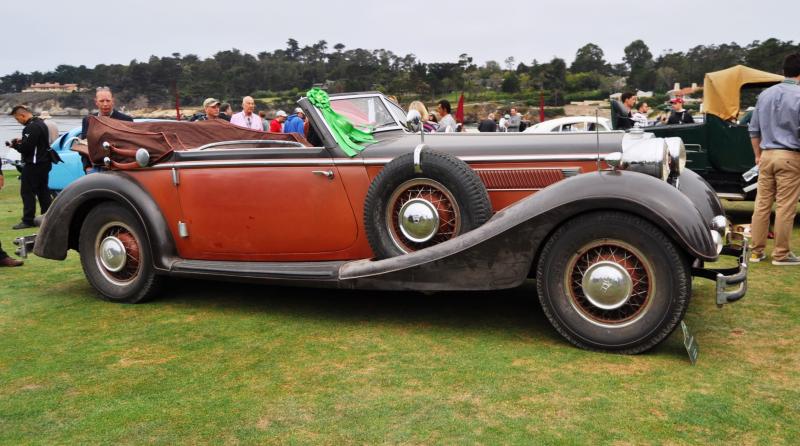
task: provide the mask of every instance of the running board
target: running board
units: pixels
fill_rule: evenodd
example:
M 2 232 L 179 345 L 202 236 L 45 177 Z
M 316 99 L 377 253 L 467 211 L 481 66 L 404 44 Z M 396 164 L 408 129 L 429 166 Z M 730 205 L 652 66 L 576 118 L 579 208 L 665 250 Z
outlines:
M 176 275 L 191 276 L 222 277 L 228 277 L 273 280 L 307 280 L 334 281 L 338 279 L 340 267 L 347 262 L 341 261 L 299 262 L 261 262 L 227 261 L 180 260 L 173 263 L 170 272 Z

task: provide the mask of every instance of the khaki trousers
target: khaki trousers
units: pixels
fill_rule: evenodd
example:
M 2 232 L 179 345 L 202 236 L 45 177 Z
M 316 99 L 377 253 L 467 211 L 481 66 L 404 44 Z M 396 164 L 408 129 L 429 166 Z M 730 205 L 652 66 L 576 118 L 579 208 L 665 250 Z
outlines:
M 790 252 L 790 242 L 800 191 L 800 152 L 796 151 L 770 149 L 763 151 L 760 159 L 757 195 L 751 224 L 752 242 L 752 251 L 756 254 L 763 254 L 766 244 L 769 224 L 773 203 L 777 203 L 774 228 L 775 238 L 775 245 L 772 255 L 773 260 L 783 260 Z

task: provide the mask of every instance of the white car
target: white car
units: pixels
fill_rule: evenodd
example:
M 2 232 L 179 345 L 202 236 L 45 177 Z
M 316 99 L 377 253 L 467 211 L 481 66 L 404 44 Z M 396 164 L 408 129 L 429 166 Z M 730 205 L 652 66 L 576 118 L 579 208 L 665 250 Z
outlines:
M 610 120 L 606 118 L 593 116 L 569 116 L 545 121 L 534 125 L 524 130 L 524 133 L 539 133 L 562 132 L 577 132 L 612 131 L 612 126 Z

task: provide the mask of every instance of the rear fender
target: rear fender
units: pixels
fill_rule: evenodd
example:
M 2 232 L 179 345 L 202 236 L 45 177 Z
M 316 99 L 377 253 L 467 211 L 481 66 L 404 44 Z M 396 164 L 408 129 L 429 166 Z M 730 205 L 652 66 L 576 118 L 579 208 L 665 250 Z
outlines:
M 126 207 L 138 217 L 144 228 L 153 256 L 154 266 L 158 269 L 167 270 L 177 256 L 175 244 L 164 217 L 153 199 L 130 175 L 120 172 L 106 172 L 84 176 L 74 182 L 58 195 L 50 207 L 37 235 L 34 252 L 38 256 L 50 259 L 65 260 L 68 249 L 77 249 L 77 242 L 83 220 L 88 212 L 97 205 L 104 202 L 113 201 Z

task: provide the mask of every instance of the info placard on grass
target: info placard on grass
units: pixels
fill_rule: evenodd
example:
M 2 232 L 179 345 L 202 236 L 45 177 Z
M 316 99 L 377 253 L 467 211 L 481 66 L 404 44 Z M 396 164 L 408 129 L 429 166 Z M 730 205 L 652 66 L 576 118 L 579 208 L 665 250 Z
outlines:
M 681 326 L 683 334 L 685 347 L 692 365 L 696 365 L 697 360 L 699 352 L 699 347 L 696 339 L 694 335 L 690 330 L 688 326 L 685 321 L 681 321 Z

